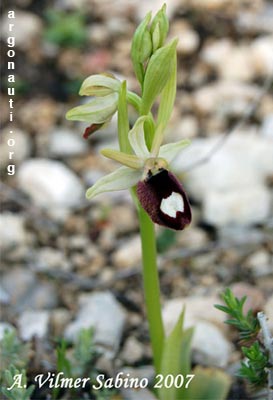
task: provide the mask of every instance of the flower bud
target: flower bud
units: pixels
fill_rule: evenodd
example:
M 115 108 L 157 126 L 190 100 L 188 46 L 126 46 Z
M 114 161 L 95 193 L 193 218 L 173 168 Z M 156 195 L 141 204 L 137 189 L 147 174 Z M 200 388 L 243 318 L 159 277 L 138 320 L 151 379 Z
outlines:
M 151 172 L 143 181 L 138 182 L 137 187 L 137 192 L 138 198 L 142 206 L 154 223 L 176 230 L 183 230 L 191 221 L 191 211 L 189 202 L 186 194 L 182 186 L 175 176 L 169 171 L 165 169 L 162 169 L 152 176 Z
M 150 33 L 151 31 L 153 46 L 153 52 L 160 47 L 162 47 L 164 43 L 168 33 L 169 27 L 169 22 L 166 13 L 166 4 L 163 5 L 163 6 L 158 12 L 154 18 L 151 24 Z
M 158 49 L 152 56 L 150 60 L 145 74 L 145 78 L 143 86 L 142 107 L 142 114 L 147 114 L 150 110 L 156 98 L 161 92 L 166 84 L 173 71 L 174 66 L 173 63 L 174 56 L 176 52 L 177 39 L 174 39 L 168 44 Z
M 144 76 L 144 69 L 142 64 L 149 58 L 152 52 L 152 41 L 150 32 L 148 29 L 148 25 L 150 21 L 151 17 L 151 13 L 148 13 L 142 23 L 138 27 L 135 32 L 132 42 L 131 52 L 131 56 L 133 63 L 134 70 L 138 80 L 142 85 Z

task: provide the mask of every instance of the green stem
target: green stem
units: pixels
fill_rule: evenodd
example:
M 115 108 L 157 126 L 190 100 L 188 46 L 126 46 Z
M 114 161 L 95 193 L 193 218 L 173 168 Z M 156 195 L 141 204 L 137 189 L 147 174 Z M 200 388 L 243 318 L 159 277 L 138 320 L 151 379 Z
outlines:
M 118 102 L 118 134 L 120 150 L 125 153 L 130 154 L 131 152 L 131 148 L 130 144 L 128 140 L 129 124 L 128 114 L 127 103 L 127 97 L 126 99 L 127 92 L 126 85 L 126 81 L 123 81 L 121 85 L 120 90 Z
M 164 337 L 165 336 L 161 312 L 159 279 L 156 260 L 157 254 L 154 225 L 142 207 L 139 206 L 139 215 L 140 231 L 142 247 L 143 282 L 144 286 L 144 292 L 146 305 L 147 317 L 148 321 L 155 368 L 156 373 L 160 372 L 161 359 L 163 347 Z
M 159 279 L 157 267 L 157 256 L 156 241 L 154 225 L 149 217 L 140 205 L 137 198 L 135 188 L 131 188 L 132 197 L 136 205 L 139 215 L 140 231 L 142 247 L 142 256 L 144 292 L 149 329 L 153 354 L 154 364 L 156 373 L 160 372 L 162 354 L 164 338 L 164 330 L 161 312 Z M 133 96 L 133 92 L 126 93 L 126 82 L 122 82 L 118 105 L 118 126 L 120 150 L 128 154 L 132 153 L 128 138 L 129 123 L 128 119 L 127 101 L 138 103 L 139 99 L 137 95 Z M 149 129 L 154 133 L 153 119 L 151 119 Z

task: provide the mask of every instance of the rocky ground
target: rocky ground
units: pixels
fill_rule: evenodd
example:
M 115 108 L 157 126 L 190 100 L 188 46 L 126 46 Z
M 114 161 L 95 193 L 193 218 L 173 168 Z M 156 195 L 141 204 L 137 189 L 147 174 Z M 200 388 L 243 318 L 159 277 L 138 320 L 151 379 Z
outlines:
M 2 213 L 0 222 L 2 263 L 0 294 L 2 317 L 0 337 L 6 327 L 15 329 L 22 340 L 32 343 L 32 367 L 29 371 L 29 378 L 42 371 L 55 370 L 55 340 L 63 337 L 72 342 L 83 327 L 96 327 L 94 339 L 103 355 L 97 360 L 96 368 L 110 375 L 119 370 L 146 376 L 151 376 L 151 353 L 142 292 L 140 243 L 136 213 L 128 192 L 119 192 L 102 195 L 90 203 L 85 200 L 85 189 L 117 165 L 99 156 L 99 150 L 110 145 L 117 146 L 115 118 L 105 131 L 99 131 L 88 143 L 82 139 L 83 125 L 65 121 L 65 112 L 80 101 L 77 92 L 82 79 L 93 73 L 111 71 L 122 78 L 126 77 L 131 90 L 138 90 L 129 56 L 132 35 L 137 24 L 149 9 L 157 10 L 162 5 L 160 1 L 59 0 L 54 1 L 14 0 L 7 7 L 16 9 L 16 97 L 13 128 L 16 135 L 15 158 L 17 171 L 14 177 L 8 177 L 5 168 L 8 163 L 9 113 L 6 89 L 6 54 L 3 58 L 2 133 L 0 150 L 3 172 L 1 197 Z M 273 67 L 273 6 L 270 1 L 194 0 L 170 0 L 167 9 L 170 20 L 170 37 L 178 36 L 178 94 L 168 134 L 170 139 L 190 138 L 193 144 L 175 161 L 175 170 L 183 181 L 193 207 L 193 223 L 186 231 L 175 233 L 158 228 L 159 261 L 164 321 L 169 332 L 177 318 L 183 305 L 187 306 L 186 325 L 197 327 L 193 342 L 193 359 L 195 363 L 223 368 L 233 376 L 233 385 L 229 400 L 252 398 L 249 388 L 234 376 L 241 357 L 235 332 L 223 323 L 225 316 L 213 307 L 223 289 L 229 285 L 238 297 L 248 296 L 248 306 L 256 311 L 263 309 L 271 319 L 270 325 L 273 330 L 273 243 L 272 239 L 273 221 L 273 100 L 272 85 L 266 81 Z M 4 8 L 1 23 L 2 37 L 5 44 L 8 22 Z M 123 399 L 134 399 L 135 393 L 122 393 Z M 46 393 L 36 393 L 34 399 L 46 399 Z M 151 399 L 151 393 L 143 392 L 142 400 Z M 72 22 L 66 19 L 76 13 L 77 17 Z M 253 104 L 252 112 L 244 118 Z

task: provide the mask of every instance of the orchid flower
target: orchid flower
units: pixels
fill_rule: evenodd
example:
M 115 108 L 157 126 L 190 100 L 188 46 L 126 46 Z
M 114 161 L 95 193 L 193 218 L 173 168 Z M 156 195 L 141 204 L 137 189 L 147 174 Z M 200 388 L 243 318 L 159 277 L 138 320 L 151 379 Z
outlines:
M 77 121 L 84 121 L 89 123 L 89 125 L 85 130 L 83 137 L 86 139 L 94 132 L 100 129 L 109 122 L 117 110 L 118 98 L 118 93 L 120 89 L 121 82 L 114 77 L 114 75 L 105 73 L 90 76 L 84 80 L 79 93 L 82 96 L 92 96 L 91 100 L 88 103 L 75 107 L 68 111 L 66 115 L 67 119 Z
M 118 162 L 123 166 L 98 180 L 92 187 L 87 190 L 86 197 L 90 199 L 104 192 L 120 190 L 132 188 L 136 185 L 136 192 L 140 203 L 153 222 L 173 229 L 180 230 L 184 229 L 191 221 L 191 212 L 189 202 L 186 194 L 182 186 L 173 173 L 169 171 L 169 165 L 182 149 L 189 144 L 189 140 L 182 140 L 176 143 L 172 143 L 161 146 L 163 135 L 160 135 L 160 131 L 156 134 L 150 152 L 146 144 L 143 124 L 150 118 L 147 116 L 141 116 L 136 122 L 134 126 L 129 132 L 128 137 L 131 147 L 135 154 L 127 154 L 120 151 L 109 149 L 105 149 L 101 151 L 103 155 Z

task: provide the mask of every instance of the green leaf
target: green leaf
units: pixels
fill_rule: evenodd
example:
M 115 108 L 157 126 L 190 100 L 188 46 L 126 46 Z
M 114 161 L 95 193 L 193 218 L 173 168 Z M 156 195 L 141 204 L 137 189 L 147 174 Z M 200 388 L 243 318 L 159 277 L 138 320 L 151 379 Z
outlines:
M 70 361 L 67 359 L 66 354 L 67 348 L 67 344 L 65 340 L 62 340 L 60 345 L 58 346 L 57 351 L 57 371 L 61 371 L 65 374 L 64 375 L 68 377 L 71 376 L 71 368 Z
M 183 397 L 183 400 L 225 400 L 227 396 L 231 383 L 231 379 L 229 375 L 222 371 L 218 369 L 208 368 L 204 368 L 199 366 L 195 368 L 192 372 L 195 376 L 185 391 L 185 397 Z
M 97 123 L 95 124 L 103 123 L 109 120 L 117 110 L 118 94 L 114 93 L 103 97 L 94 98 L 89 102 L 83 105 L 73 108 L 67 112 L 66 117 L 69 120 L 80 121 L 84 121 L 90 123 L 88 124 Z
M 183 326 L 184 316 L 185 310 L 183 310 L 172 332 L 165 340 L 162 356 L 161 366 L 160 373 L 164 376 L 171 375 L 175 377 L 180 374 L 186 375 L 190 368 L 190 343 L 192 335 L 192 329 L 187 330 L 183 330 Z M 158 390 L 159 400 L 176 400 L 177 396 L 177 389 L 173 384 L 169 389 L 164 385 Z
M 142 115 L 146 115 L 150 110 L 157 96 L 161 93 L 169 78 L 173 72 L 174 64 L 173 66 L 174 55 L 176 52 L 177 39 L 175 39 L 165 46 L 158 49 L 151 57 L 146 70 L 144 82 L 143 86 L 142 107 L 141 111 Z

